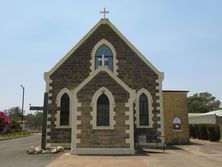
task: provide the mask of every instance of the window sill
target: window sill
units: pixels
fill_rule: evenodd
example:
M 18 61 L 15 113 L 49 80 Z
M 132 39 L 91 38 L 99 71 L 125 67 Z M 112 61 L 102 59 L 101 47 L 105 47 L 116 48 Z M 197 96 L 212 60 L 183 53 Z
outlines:
M 137 125 L 136 128 L 152 128 L 152 126 L 150 125 Z
M 71 128 L 71 126 L 69 125 L 61 125 L 54 127 L 60 129 L 65 128 Z
M 114 130 L 115 129 L 114 126 L 95 126 L 94 125 L 93 130 Z

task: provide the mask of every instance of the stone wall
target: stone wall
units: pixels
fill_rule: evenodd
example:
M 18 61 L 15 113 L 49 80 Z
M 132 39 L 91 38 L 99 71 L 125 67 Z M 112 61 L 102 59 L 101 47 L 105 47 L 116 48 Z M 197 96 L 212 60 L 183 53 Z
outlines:
M 163 91 L 163 103 L 164 119 L 165 139 L 166 144 L 188 144 L 189 142 L 189 127 L 188 120 L 187 101 L 187 92 L 185 91 Z M 177 132 L 173 131 L 173 120 L 176 116 L 177 117 L 181 119 L 181 131 Z
M 88 83 L 77 93 L 78 102 L 81 103 L 81 107 L 78 107 L 78 111 L 81 111 L 81 115 L 76 119 L 81 121 L 81 125 L 78 125 L 77 129 L 81 130 L 81 134 L 76 137 L 80 139 L 80 143 L 77 144 L 77 148 L 129 148 L 129 144 L 126 143 L 126 139 L 128 139 L 130 135 L 126 134 L 126 130 L 129 129 L 129 125 L 126 124 L 126 120 L 129 120 L 129 116 L 126 116 L 126 112 L 130 109 L 124 105 L 128 102 L 129 97 L 129 93 L 125 90 L 117 83 L 105 72 L 101 72 L 97 75 Z M 115 100 L 116 106 L 114 109 L 116 115 L 114 119 L 116 123 L 114 126 L 115 128 L 110 130 L 98 129 L 92 129 L 92 126 L 90 122 L 92 120 L 91 111 L 92 113 L 91 101 L 92 103 L 92 98 L 96 91 L 101 87 L 105 87 L 112 93 Z

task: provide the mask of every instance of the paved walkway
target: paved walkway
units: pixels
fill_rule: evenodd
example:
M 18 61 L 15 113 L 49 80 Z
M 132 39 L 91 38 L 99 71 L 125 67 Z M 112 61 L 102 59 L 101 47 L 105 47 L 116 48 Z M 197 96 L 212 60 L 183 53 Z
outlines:
M 63 155 L 51 163 L 48 167 L 64 167 L 68 166 L 77 167 L 132 167 L 222 167 L 222 143 L 213 143 L 208 141 L 192 140 L 193 144 L 190 145 L 180 146 L 176 149 L 167 150 L 166 153 L 150 153 L 146 155 L 140 156 L 85 156 L 71 155 L 68 153 L 63 154 Z

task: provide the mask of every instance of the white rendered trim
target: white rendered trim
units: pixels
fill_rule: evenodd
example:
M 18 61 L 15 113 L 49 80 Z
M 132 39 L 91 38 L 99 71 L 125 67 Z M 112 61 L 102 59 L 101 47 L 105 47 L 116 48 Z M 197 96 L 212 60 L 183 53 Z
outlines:
M 50 73 L 46 72 L 44 74 L 44 79 L 46 83 L 46 88 L 45 92 L 48 93 L 49 93 L 49 92 L 52 88 L 50 85 L 51 82 L 52 84 L 52 81 L 49 76 L 49 74 Z M 50 94 L 51 96 L 53 95 L 51 94 Z
M 130 92 L 133 90 L 119 78 L 111 72 L 107 66 L 99 66 L 94 72 L 93 74 L 89 76 L 78 86 L 77 86 L 75 90 L 77 94 L 89 81 L 91 81 L 99 72 L 103 71 L 107 73 L 112 78 L 121 86 L 128 92 Z
M 50 140 L 51 138 L 51 136 L 47 135 L 46 136 L 46 140 Z
M 126 111 L 125 114 L 129 116 L 129 121 L 128 119 L 129 125 L 129 129 L 125 130 L 125 133 L 128 134 L 129 134 L 129 138 L 126 139 L 126 143 L 130 144 L 130 147 L 133 151 L 134 147 L 134 110 L 133 106 L 134 108 L 134 103 L 136 95 L 136 91 L 134 90 L 133 89 L 130 93 L 130 98 L 128 99 L 128 103 L 125 104 L 126 107 L 129 107 L 129 111 Z
M 136 127 L 139 128 L 151 128 L 153 125 L 153 119 L 152 121 L 153 114 L 152 116 L 153 112 L 153 106 L 152 108 L 153 101 L 152 97 L 150 93 L 147 89 L 143 88 L 139 90 L 136 95 Z M 147 97 L 148 101 L 148 118 L 146 119 L 149 119 L 149 125 L 140 125 L 139 109 L 139 100 L 140 96 L 143 92 Z
M 159 135 L 164 136 L 165 136 L 164 127 L 164 120 L 163 101 L 162 86 L 162 82 L 164 78 L 163 72 L 161 76 L 160 75 L 158 79 L 159 81 L 159 97 L 160 103 L 159 103 L 160 105 L 159 110 L 160 108 L 160 123 L 161 127 L 157 129 L 159 130 L 158 131 L 162 134 Z M 165 143 L 164 138 L 161 138 L 161 142 L 162 144 Z
M 113 73 L 117 75 L 118 75 L 117 70 L 118 69 L 117 62 L 118 62 L 117 59 L 117 55 L 116 51 L 114 47 L 109 41 L 105 39 L 101 39 L 93 48 L 91 53 L 91 57 L 90 64 L 91 62 L 90 70 L 91 70 L 90 74 L 91 76 L 96 69 L 95 68 L 95 58 L 96 52 L 101 45 L 105 45 L 109 47 L 112 52 L 113 56 Z
M 159 72 L 142 54 L 142 53 L 137 50 L 123 35 L 108 19 L 102 19 L 84 36 L 65 56 L 47 73 L 50 75 L 60 66 L 66 61 L 79 46 L 94 32 L 101 24 L 106 24 L 110 26 L 119 36 L 138 56 L 147 66 L 149 66 L 160 78 L 163 73 Z
M 61 101 L 62 96 L 66 93 L 69 97 L 69 102 L 70 100 L 69 105 L 69 125 L 60 125 L 60 119 L 61 111 L 59 110 L 58 109 L 55 116 L 56 118 L 56 123 L 55 121 L 56 127 L 54 128 L 71 128 L 71 114 L 72 106 L 71 108 L 72 99 L 71 101 L 72 97 L 71 92 L 69 89 L 65 88 L 63 88 L 58 94 L 56 98 L 56 103 L 57 107 L 60 107 Z
M 78 148 L 74 150 L 71 150 L 71 154 L 91 154 L 106 155 L 116 155 L 114 154 L 119 155 L 131 155 L 135 154 L 135 150 L 131 148 Z
M 91 123 L 93 129 L 114 129 L 115 122 L 114 117 L 116 113 L 114 110 L 115 105 L 116 106 L 114 98 L 112 94 L 107 88 L 103 87 L 102 87 L 96 91 L 92 98 L 91 105 L 92 109 L 91 113 L 92 119 L 93 120 L 89 122 Z M 103 94 L 104 94 L 108 97 L 109 101 L 109 121 L 110 125 L 108 126 L 97 126 L 96 121 L 97 123 L 97 104 L 98 98 Z
M 76 124 L 77 120 L 77 105 L 75 105 L 73 107 L 73 112 L 71 114 L 71 150 L 75 150 L 76 149 L 77 141 L 76 143 L 77 137 L 77 122 Z M 73 98 L 73 102 L 76 104 L 78 103 L 77 96 L 77 94 L 75 90 L 72 90 Z

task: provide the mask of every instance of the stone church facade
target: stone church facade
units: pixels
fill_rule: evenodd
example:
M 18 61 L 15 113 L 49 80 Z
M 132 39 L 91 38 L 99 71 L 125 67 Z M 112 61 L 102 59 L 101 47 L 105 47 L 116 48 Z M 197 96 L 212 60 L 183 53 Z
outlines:
M 71 152 L 75 154 L 135 154 L 134 144 L 138 142 L 138 136 L 146 136 L 146 142 L 148 143 L 151 136 L 164 136 L 164 118 L 162 82 L 164 77 L 163 73 L 159 71 L 130 43 L 108 19 L 101 19 L 86 35 L 83 39 L 62 58 L 50 71 L 45 73 L 44 76 L 46 83 L 46 91 L 48 94 L 48 105 L 51 110 L 48 110 L 47 117 L 46 143 L 63 145 L 64 147 L 71 148 Z M 159 142 L 164 143 L 164 138 L 159 138 Z

